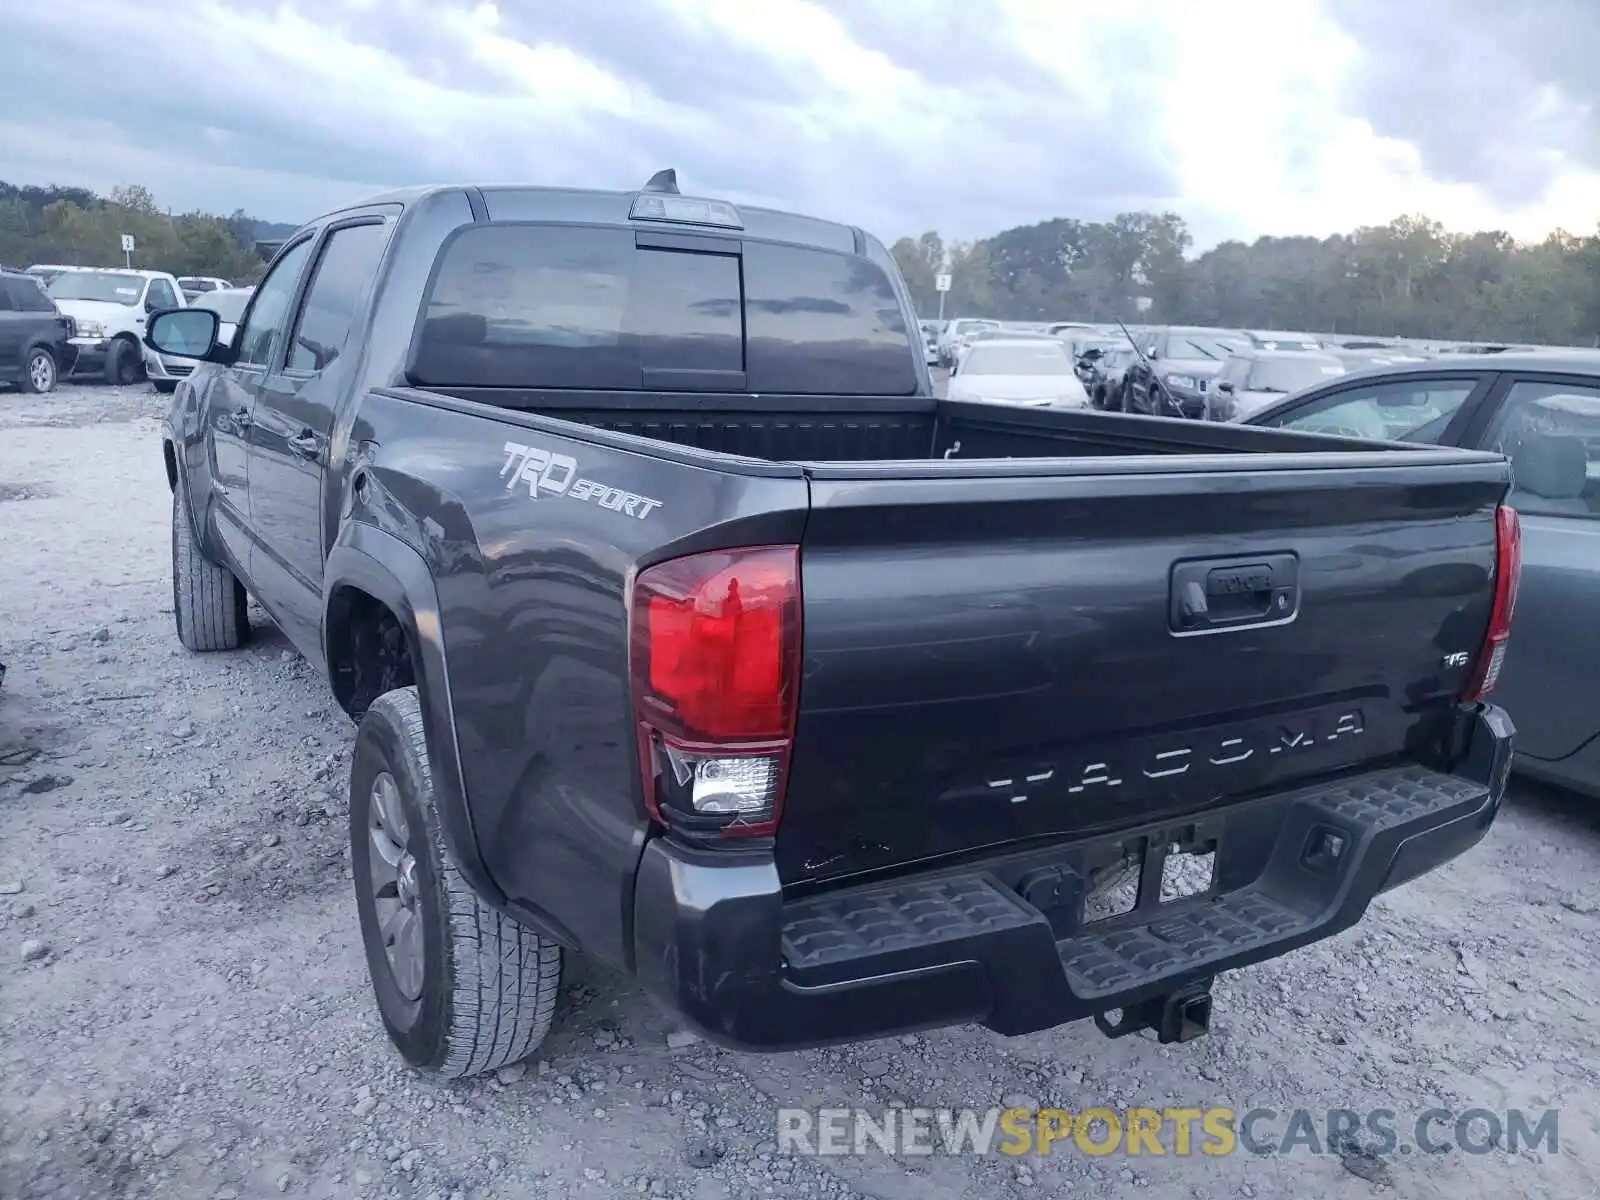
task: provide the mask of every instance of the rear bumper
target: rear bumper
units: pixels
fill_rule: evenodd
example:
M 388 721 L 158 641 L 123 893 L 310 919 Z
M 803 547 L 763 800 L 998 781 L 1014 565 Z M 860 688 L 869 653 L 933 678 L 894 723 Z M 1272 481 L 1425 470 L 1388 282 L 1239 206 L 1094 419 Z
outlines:
M 786 901 L 770 855 L 704 853 L 658 838 L 647 845 L 636 881 L 635 965 L 643 984 L 718 1042 L 739 1048 L 775 1050 L 878 1037 L 921 1028 L 976 1022 L 1007 1036 L 1028 1033 L 1166 995 L 1340 932 L 1359 921 L 1373 897 L 1448 861 L 1481 841 L 1499 811 L 1511 765 L 1513 727 L 1503 711 L 1486 705 L 1471 718 L 1467 750 L 1455 775 L 1405 765 L 1241 803 L 1186 823 L 1179 821 L 962 870 Z M 1117 847 L 1142 837 L 1151 845 L 1216 843 L 1213 890 L 1204 895 L 1161 905 L 1151 887 L 1131 914 L 1084 926 L 1079 916 L 1089 874 Z M 1311 855 L 1312 846 L 1329 847 L 1329 835 L 1342 840 L 1338 856 Z M 1160 881 L 1160 853 L 1146 860 L 1145 880 Z

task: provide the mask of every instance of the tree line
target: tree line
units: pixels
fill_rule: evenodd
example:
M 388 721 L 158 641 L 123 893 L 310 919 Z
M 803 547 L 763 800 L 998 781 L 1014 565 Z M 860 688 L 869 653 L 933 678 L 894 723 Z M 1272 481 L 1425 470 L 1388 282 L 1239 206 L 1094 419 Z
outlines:
M 944 314 L 1015 320 L 1075 320 L 1199 325 L 1475 341 L 1593 346 L 1600 343 L 1600 233 L 1580 236 L 1559 229 L 1537 243 L 1519 242 L 1503 232 L 1453 233 L 1427 217 L 1411 216 L 1329 237 L 1262 237 L 1251 243 L 1231 240 L 1190 258 L 1192 239 L 1181 216 L 1170 213 L 1124 213 L 1104 223 L 1060 218 L 1006 230 L 984 240 L 946 244 L 936 231 L 899 239 L 892 248 L 923 318 L 940 311 L 934 276 L 943 270 L 952 276 Z
M 892 247 L 921 315 L 931 317 L 940 309 L 935 274 L 952 274 L 944 313 L 1016 320 L 1070 319 L 1297 329 L 1320 332 L 1570 345 L 1600 345 L 1600 230 L 1585 236 L 1559 230 L 1537 243 L 1518 242 L 1503 232 L 1453 233 L 1427 217 L 1412 216 L 1330 237 L 1262 237 L 1251 243 L 1230 240 L 1191 258 L 1192 238 L 1181 215 L 1170 213 L 1124 213 L 1102 223 L 1060 217 L 974 241 L 946 243 L 936 231 L 899 239 Z M 40 262 L 100 266 L 122 264 L 121 235 L 135 237 L 134 265 L 184 275 L 209 275 L 253 283 L 266 267 L 255 248 L 256 239 L 286 236 L 294 226 L 264 222 L 238 209 L 230 215 L 164 212 L 144 186 L 118 187 L 105 197 L 85 188 L 0 184 L 0 264 L 18 267 Z
M 0 182 L 0 264 L 18 269 L 38 262 L 80 266 L 122 266 L 125 262 L 120 239 L 127 234 L 135 239 L 132 266 L 184 275 L 216 276 L 241 283 L 257 281 L 266 267 L 255 247 L 255 240 L 290 233 L 295 226 L 267 223 L 238 210 L 228 217 L 196 212 L 177 214 L 162 210 L 149 190 L 140 186 L 118 187 L 105 198 L 88 189 L 58 186 L 22 186 Z

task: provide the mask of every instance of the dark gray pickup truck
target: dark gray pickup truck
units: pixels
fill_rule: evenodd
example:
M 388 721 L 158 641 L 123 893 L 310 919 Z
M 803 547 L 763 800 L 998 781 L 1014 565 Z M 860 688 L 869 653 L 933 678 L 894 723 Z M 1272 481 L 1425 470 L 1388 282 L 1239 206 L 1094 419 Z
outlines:
M 564 953 L 580 952 L 631 974 L 712 1038 L 740 1048 L 790 1048 L 969 1021 L 1012 1035 L 1092 1016 L 1112 1036 L 1147 1028 L 1178 1041 L 1206 1030 L 1213 977 L 1348 928 L 1377 894 L 1457 856 L 1482 838 L 1502 804 L 1513 729 L 1485 699 L 1505 649 L 1518 569 L 1518 529 L 1500 456 L 1160 418 L 952 403 L 934 397 L 906 288 L 881 243 L 850 226 L 679 195 L 670 175 L 635 193 L 468 186 L 397 192 L 313 222 L 280 250 L 229 343 L 206 309 L 174 310 L 151 319 L 151 347 L 204 360 L 176 394 L 162 443 L 172 505 L 176 630 L 191 650 L 228 650 L 248 636 L 247 592 L 318 668 L 359 728 L 350 783 L 352 854 L 361 929 L 383 1023 L 409 1062 L 445 1076 L 481 1072 L 529 1054 L 550 1026 Z

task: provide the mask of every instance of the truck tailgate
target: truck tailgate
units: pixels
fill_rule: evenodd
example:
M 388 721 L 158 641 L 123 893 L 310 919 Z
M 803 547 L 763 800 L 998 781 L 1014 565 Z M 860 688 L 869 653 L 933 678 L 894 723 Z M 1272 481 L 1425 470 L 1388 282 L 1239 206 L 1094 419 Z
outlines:
M 1404 760 L 1436 748 L 1488 625 L 1496 550 L 1494 510 L 1508 488 L 1505 462 L 1487 455 L 1427 450 L 1320 455 L 1292 454 L 958 464 L 810 466 L 812 509 L 802 546 L 804 665 L 794 755 L 776 853 L 787 886 L 1131 826 L 1267 792 L 1362 764 Z

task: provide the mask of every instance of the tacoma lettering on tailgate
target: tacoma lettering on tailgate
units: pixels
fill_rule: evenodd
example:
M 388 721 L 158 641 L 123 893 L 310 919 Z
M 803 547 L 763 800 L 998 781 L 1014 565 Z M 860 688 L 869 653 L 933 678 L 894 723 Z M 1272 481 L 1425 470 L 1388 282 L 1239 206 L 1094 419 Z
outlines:
M 1042 762 L 1033 765 L 1024 773 L 986 779 L 987 789 L 1007 795 L 1012 803 L 1025 803 L 1034 791 L 1045 788 L 1070 794 L 1121 787 L 1130 782 L 1166 779 L 1189 774 L 1193 770 L 1224 771 L 1258 758 L 1306 752 L 1322 744 L 1347 740 L 1365 733 L 1365 719 L 1359 708 L 1275 725 L 1264 725 L 1234 734 L 1220 734 L 1180 741 L 1144 752 L 1105 755 L 1103 760 L 1076 759 L 1057 763 Z
M 511 491 L 520 483 L 525 484 L 532 499 L 547 495 L 591 502 L 602 508 L 642 520 L 661 505 L 660 501 L 578 475 L 578 462 L 569 455 L 554 453 L 539 447 L 506 441 L 503 448 L 506 458 L 500 474 L 506 481 L 506 490 Z

